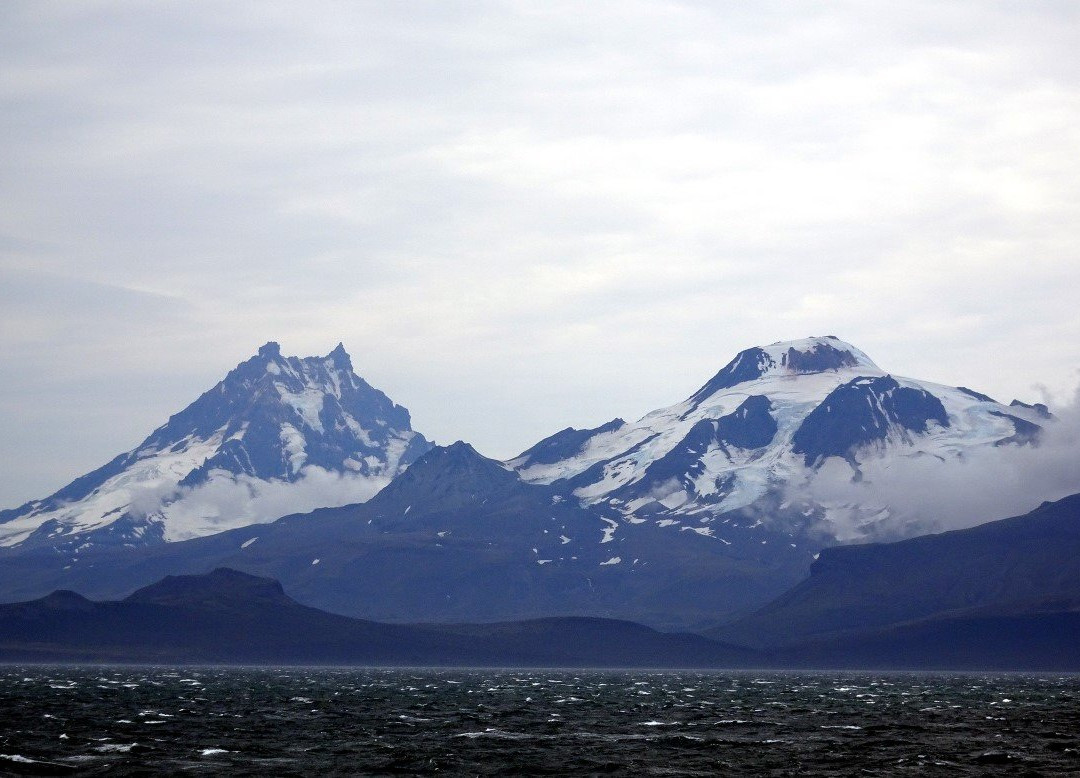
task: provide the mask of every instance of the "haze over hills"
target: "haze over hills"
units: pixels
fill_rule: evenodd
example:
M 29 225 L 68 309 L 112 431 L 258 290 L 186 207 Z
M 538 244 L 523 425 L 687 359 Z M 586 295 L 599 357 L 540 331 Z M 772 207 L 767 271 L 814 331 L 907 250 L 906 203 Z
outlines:
M 47 546 L 68 550 L 103 545 L 138 545 L 203 536 L 238 526 L 272 520 L 303 505 L 310 508 L 361 501 L 371 496 L 432 445 L 411 428 L 409 413 L 354 373 L 351 360 L 341 343 L 325 357 L 282 357 L 278 344 L 271 342 L 131 450 L 47 497 L 0 513 L 0 546 Z
M 842 546 L 824 549 L 812 567 L 810 577 L 766 607 L 713 634 L 748 637 L 763 645 L 781 646 L 860 631 L 908 626 L 931 619 L 1071 611 L 1080 612 L 1080 494 L 1042 505 L 1028 514 L 987 523 L 976 527 L 884 544 Z
M 1030 513 L 966 529 L 891 543 L 827 548 L 813 566 L 809 578 L 755 613 L 705 633 L 709 636 L 766 650 L 776 663 L 821 666 L 1000 669 L 1080 669 L 1080 516 L 1080 494 L 1043 505 Z
M 1076 671 L 1080 666 L 1080 494 L 1023 515 L 965 530 L 886 544 L 825 549 L 810 578 L 752 616 L 706 634 L 716 642 L 685 634 L 662 634 L 630 622 L 590 618 L 551 618 L 487 624 L 384 624 L 338 616 L 298 604 L 274 581 L 223 568 L 206 575 L 165 577 L 118 602 L 93 602 L 71 591 L 59 591 L 35 601 L 0 606 L 0 658 L 11 661 L 290 662 L 360 664 L 445 664 L 703 667 L 819 667 Z
M 279 582 L 221 568 L 204 575 L 169 577 L 138 590 L 122 601 L 95 602 L 69 591 L 59 591 L 36 601 L 0 606 L 0 661 L 158 662 L 181 663 L 283 663 L 392 665 L 637 666 L 680 667 L 731 666 L 753 664 L 756 655 L 752 651 L 724 645 L 695 635 L 662 634 L 633 623 L 596 619 L 550 619 L 490 625 L 392 625 L 346 618 L 301 605 L 284 594 Z

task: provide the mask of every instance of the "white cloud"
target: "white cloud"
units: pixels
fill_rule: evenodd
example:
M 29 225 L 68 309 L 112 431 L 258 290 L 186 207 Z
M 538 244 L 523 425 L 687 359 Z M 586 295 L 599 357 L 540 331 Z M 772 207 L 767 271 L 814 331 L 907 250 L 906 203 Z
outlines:
M 255 523 L 266 523 L 287 515 L 309 512 L 322 507 L 335 507 L 367 501 L 387 483 L 388 479 L 359 477 L 355 475 L 333 473 L 315 466 L 304 467 L 299 479 L 294 482 L 276 481 L 263 482 L 250 479 L 213 478 L 202 485 L 180 489 L 177 499 L 166 508 L 168 530 L 167 539 L 171 541 L 184 540 Z M 154 500 L 171 490 L 147 491 L 147 499 L 132 503 L 132 509 L 150 510 L 159 506 Z
M 1080 469 L 1077 465 L 1080 448 L 1080 387 L 1070 403 L 1055 408 L 1056 422 L 1047 424 L 1039 446 L 1007 445 L 971 451 L 965 458 L 940 461 L 934 457 L 869 459 L 861 466 L 862 480 L 853 481 L 851 467 L 837 458 L 829 460 L 803 490 L 793 490 L 792 496 L 809 498 L 825 504 L 861 506 L 849 512 L 842 509 L 831 511 L 824 530 L 846 540 L 873 538 L 875 533 L 911 534 L 914 527 L 918 532 L 962 529 L 994 520 L 1027 513 L 1045 500 L 1056 500 L 1080 491 Z M 876 505 L 890 507 L 891 515 L 881 526 L 860 526 Z
M 135 442 L 268 339 L 280 340 L 288 353 L 323 353 L 342 339 L 362 375 L 412 410 L 417 428 L 438 440 L 468 439 L 489 455 L 510 456 L 558 428 L 638 415 L 686 396 L 742 347 L 827 332 L 854 342 L 893 372 L 1029 399 L 1036 381 L 1064 392 L 1080 364 L 1080 321 L 1075 312 L 1080 193 L 1080 58 L 1071 35 L 1079 11 L 1070 3 L 988 7 L 980 3 L 721 4 L 637 1 L 588 3 L 259 4 L 34 3 L 0 8 L 0 276 L 6 286 L 32 275 L 75 290 L 56 306 L 52 291 L 29 295 L 17 314 L 1 315 L 0 370 L 22 388 L 0 401 L 1 465 L 21 475 L 0 489 L 0 504 L 40 495 Z M 34 397 L 62 404 L 65 376 L 81 374 L 63 413 L 49 414 Z M 98 420 L 91 434 L 76 434 L 81 416 Z

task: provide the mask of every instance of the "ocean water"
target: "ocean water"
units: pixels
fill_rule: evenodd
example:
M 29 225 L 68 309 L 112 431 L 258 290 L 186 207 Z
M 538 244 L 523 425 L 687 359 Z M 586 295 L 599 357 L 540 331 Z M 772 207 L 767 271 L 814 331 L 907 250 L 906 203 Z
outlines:
M 887 775 L 1080 774 L 1080 677 L 1048 675 L 492 670 L 151 668 L 0 666 L 0 774 L 88 775 L 185 774 L 272 776 L 382 774 Z

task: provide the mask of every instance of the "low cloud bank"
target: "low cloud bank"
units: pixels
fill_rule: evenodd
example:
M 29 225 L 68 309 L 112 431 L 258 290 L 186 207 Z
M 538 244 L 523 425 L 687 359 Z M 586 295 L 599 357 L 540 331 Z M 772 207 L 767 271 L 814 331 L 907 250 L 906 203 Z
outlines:
M 196 487 L 179 490 L 178 497 L 161 511 L 168 516 L 167 540 L 174 541 L 210 534 L 254 523 L 266 523 L 286 515 L 309 512 L 322 507 L 334 507 L 367 501 L 389 482 L 389 478 L 335 473 L 316 466 L 304 468 L 301 478 L 294 482 L 218 478 Z M 158 508 L 160 503 L 154 504 L 155 494 L 149 492 L 138 502 L 147 510 Z
M 1038 446 L 1006 445 L 974 451 L 961 459 L 945 461 L 929 456 L 870 461 L 861 466 L 862 481 L 852 482 L 852 468 L 838 460 L 831 460 L 798 495 L 822 504 L 862 506 L 858 510 L 830 512 L 828 532 L 842 540 L 887 535 L 909 535 L 919 531 L 941 531 L 965 528 L 1028 512 L 1042 503 L 1080 492 L 1080 386 L 1069 403 L 1052 409 L 1057 423 L 1048 423 Z M 876 528 L 864 524 L 873 506 L 891 506 L 891 516 Z

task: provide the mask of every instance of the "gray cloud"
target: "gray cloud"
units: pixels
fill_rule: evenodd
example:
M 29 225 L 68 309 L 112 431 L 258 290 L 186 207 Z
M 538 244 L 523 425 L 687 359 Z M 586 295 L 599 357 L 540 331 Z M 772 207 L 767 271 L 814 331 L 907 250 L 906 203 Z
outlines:
M 1071 39 L 1079 11 L 1071 2 L 1018 6 L 978 3 L 728 4 L 630 1 L 587 4 L 378 3 L 8 3 L 0 9 L 0 289 L 27 289 L 28 277 L 50 287 L 18 294 L 25 304 L 1 315 L 0 380 L 20 387 L 0 400 L 1 465 L 21 475 L 0 487 L 0 504 L 36 497 L 134 443 L 269 338 L 289 353 L 324 353 L 342 339 L 361 374 L 412 410 L 417 428 L 439 440 L 467 439 L 492 456 L 510 456 L 558 428 L 637 416 L 688 395 L 741 347 L 828 332 L 849 339 L 895 373 L 1031 399 L 1038 381 L 1060 395 L 1074 386 L 1080 351 L 1080 321 L 1075 312 L 1080 193 L 1080 58 Z M 71 291 L 45 315 L 60 286 Z

